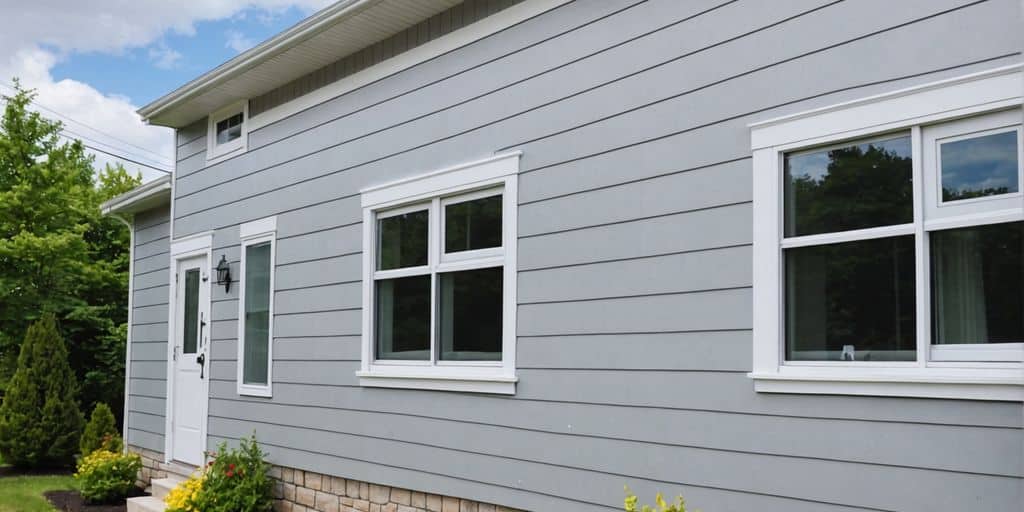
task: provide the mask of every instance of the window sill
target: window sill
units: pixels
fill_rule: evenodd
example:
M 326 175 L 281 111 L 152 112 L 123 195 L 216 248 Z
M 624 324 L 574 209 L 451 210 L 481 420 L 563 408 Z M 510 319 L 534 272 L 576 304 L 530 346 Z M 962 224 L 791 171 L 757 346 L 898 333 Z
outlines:
M 239 384 L 237 388 L 237 394 L 241 396 L 246 396 L 266 398 L 272 398 L 271 386 L 255 386 Z
M 361 386 L 368 387 L 450 391 L 514 395 L 517 380 L 516 376 L 493 375 L 455 375 L 440 373 L 429 375 L 424 374 L 374 370 L 356 372 Z
M 817 394 L 930 398 L 1024 402 L 1024 372 L 1018 369 L 1000 370 L 984 370 L 989 376 L 976 376 L 958 372 L 932 371 L 938 369 L 926 369 L 926 372 L 877 369 L 881 371 L 864 370 L 833 372 L 841 368 L 830 368 L 823 372 L 821 368 L 795 368 L 789 367 L 777 372 L 755 372 L 747 375 L 754 381 L 755 391 L 763 393 Z

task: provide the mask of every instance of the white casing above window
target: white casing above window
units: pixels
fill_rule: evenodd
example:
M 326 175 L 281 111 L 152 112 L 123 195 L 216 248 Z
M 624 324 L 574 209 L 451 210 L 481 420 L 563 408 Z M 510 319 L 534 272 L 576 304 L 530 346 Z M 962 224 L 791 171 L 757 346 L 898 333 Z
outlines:
M 516 325 L 517 185 L 520 151 L 497 155 L 418 176 L 367 188 L 361 191 L 363 215 L 363 288 L 361 368 L 357 373 L 361 386 L 395 388 L 425 389 L 504 394 L 514 394 L 517 380 L 515 369 L 516 339 Z M 376 271 L 376 225 L 379 218 L 428 208 L 431 203 L 446 204 L 446 199 L 455 196 L 457 201 L 468 200 L 480 191 L 481 196 L 494 195 L 494 189 L 500 189 L 503 200 L 501 248 L 469 251 L 464 254 L 446 254 L 434 245 L 440 242 L 431 237 L 431 252 L 439 254 L 440 260 L 432 267 L 452 271 L 475 267 L 489 256 L 503 259 L 502 360 L 493 362 L 457 361 L 430 363 L 426 361 L 375 360 L 374 335 L 374 291 L 375 275 L 401 276 L 411 271 L 420 272 L 417 268 Z M 441 233 L 441 222 L 437 215 L 432 215 L 430 221 L 433 232 Z
M 243 153 L 247 150 L 249 117 L 247 100 L 243 100 L 215 111 L 208 116 L 207 137 L 207 148 L 206 155 L 207 165 L 218 162 L 235 155 Z M 218 145 L 216 129 L 217 123 L 240 113 L 242 114 L 241 136 L 235 139 Z
M 758 392 L 866 395 L 1024 401 L 1024 370 L 1019 362 L 973 363 L 941 361 L 943 356 L 929 357 L 931 347 L 927 329 L 917 329 L 918 360 L 902 363 L 829 361 L 811 362 L 788 362 L 784 361 L 784 310 L 782 204 L 782 165 L 785 152 L 849 141 L 902 130 L 909 131 L 914 140 L 913 169 L 915 197 L 922 197 L 924 159 L 922 153 L 923 125 L 947 122 L 983 114 L 1005 111 L 1020 123 L 1024 83 L 1020 65 L 1013 65 L 752 124 L 751 133 L 753 156 L 753 369 L 750 375 Z M 924 206 L 915 200 L 915 224 L 870 229 L 872 237 L 888 229 L 893 234 L 925 233 Z M 1024 220 L 1024 201 L 1019 194 L 1001 200 L 1008 205 L 995 222 Z M 918 236 L 917 281 L 921 287 L 927 278 L 922 237 Z M 954 215 L 932 222 L 947 222 L 951 226 L 975 224 L 967 217 Z M 929 314 L 927 301 L 917 300 L 916 313 L 919 327 Z M 840 238 L 833 233 L 804 237 L 815 243 Z M 942 347 L 937 353 L 972 349 Z M 857 231 L 839 235 L 845 239 L 858 237 Z

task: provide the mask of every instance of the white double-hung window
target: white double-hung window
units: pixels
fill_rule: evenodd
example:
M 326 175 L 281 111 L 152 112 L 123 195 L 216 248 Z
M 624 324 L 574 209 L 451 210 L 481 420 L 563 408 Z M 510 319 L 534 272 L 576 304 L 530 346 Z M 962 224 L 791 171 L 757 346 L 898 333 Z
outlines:
M 1024 152 L 1021 69 L 1016 65 L 752 125 L 754 164 L 754 385 L 761 392 L 883 395 L 1024 401 Z
M 248 101 L 242 101 L 217 110 L 208 116 L 206 160 L 208 164 L 212 163 L 246 151 L 248 138 L 247 128 L 248 124 Z
M 362 193 L 364 244 L 363 344 L 360 383 L 365 386 L 398 387 L 511 394 L 515 388 L 516 185 L 519 153 L 501 155 L 420 176 L 366 189 Z

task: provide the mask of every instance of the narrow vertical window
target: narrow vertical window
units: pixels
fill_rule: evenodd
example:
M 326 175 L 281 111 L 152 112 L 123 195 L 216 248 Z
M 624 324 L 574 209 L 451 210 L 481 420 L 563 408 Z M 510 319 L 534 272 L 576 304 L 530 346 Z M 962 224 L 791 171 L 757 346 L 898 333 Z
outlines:
M 241 246 L 239 308 L 238 393 L 257 396 L 271 396 L 271 382 L 273 331 L 274 258 L 276 219 L 270 218 L 245 224 L 240 228 Z

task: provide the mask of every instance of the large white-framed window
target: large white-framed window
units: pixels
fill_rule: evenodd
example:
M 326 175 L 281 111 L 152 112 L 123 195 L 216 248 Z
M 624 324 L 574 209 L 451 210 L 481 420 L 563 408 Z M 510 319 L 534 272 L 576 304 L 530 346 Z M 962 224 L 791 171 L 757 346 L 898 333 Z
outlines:
M 240 259 L 238 328 L 237 391 L 239 395 L 270 397 L 272 393 L 273 337 L 273 317 L 276 234 L 276 217 L 270 217 L 242 224 L 239 229 L 240 241 Z
M 1024 152 L 1021 68 L 1018 64 L 750 125 L 754 174 L 753 373 L 757 392 L 876 395 L 1024 401 L 1024 196 Z
M 511 394 L 515 392 L 516 253 L 517 185 L 520 152 L 503 154 L 363 190 L 363 306 L 362 363 L 357 374 L 363 386 Z
M 208 164 L 246 151 L 248 138 L 247 128 L 248 124 L 248 100 L 243 100 L 219 109 L 208 116 L 206 160 Z

